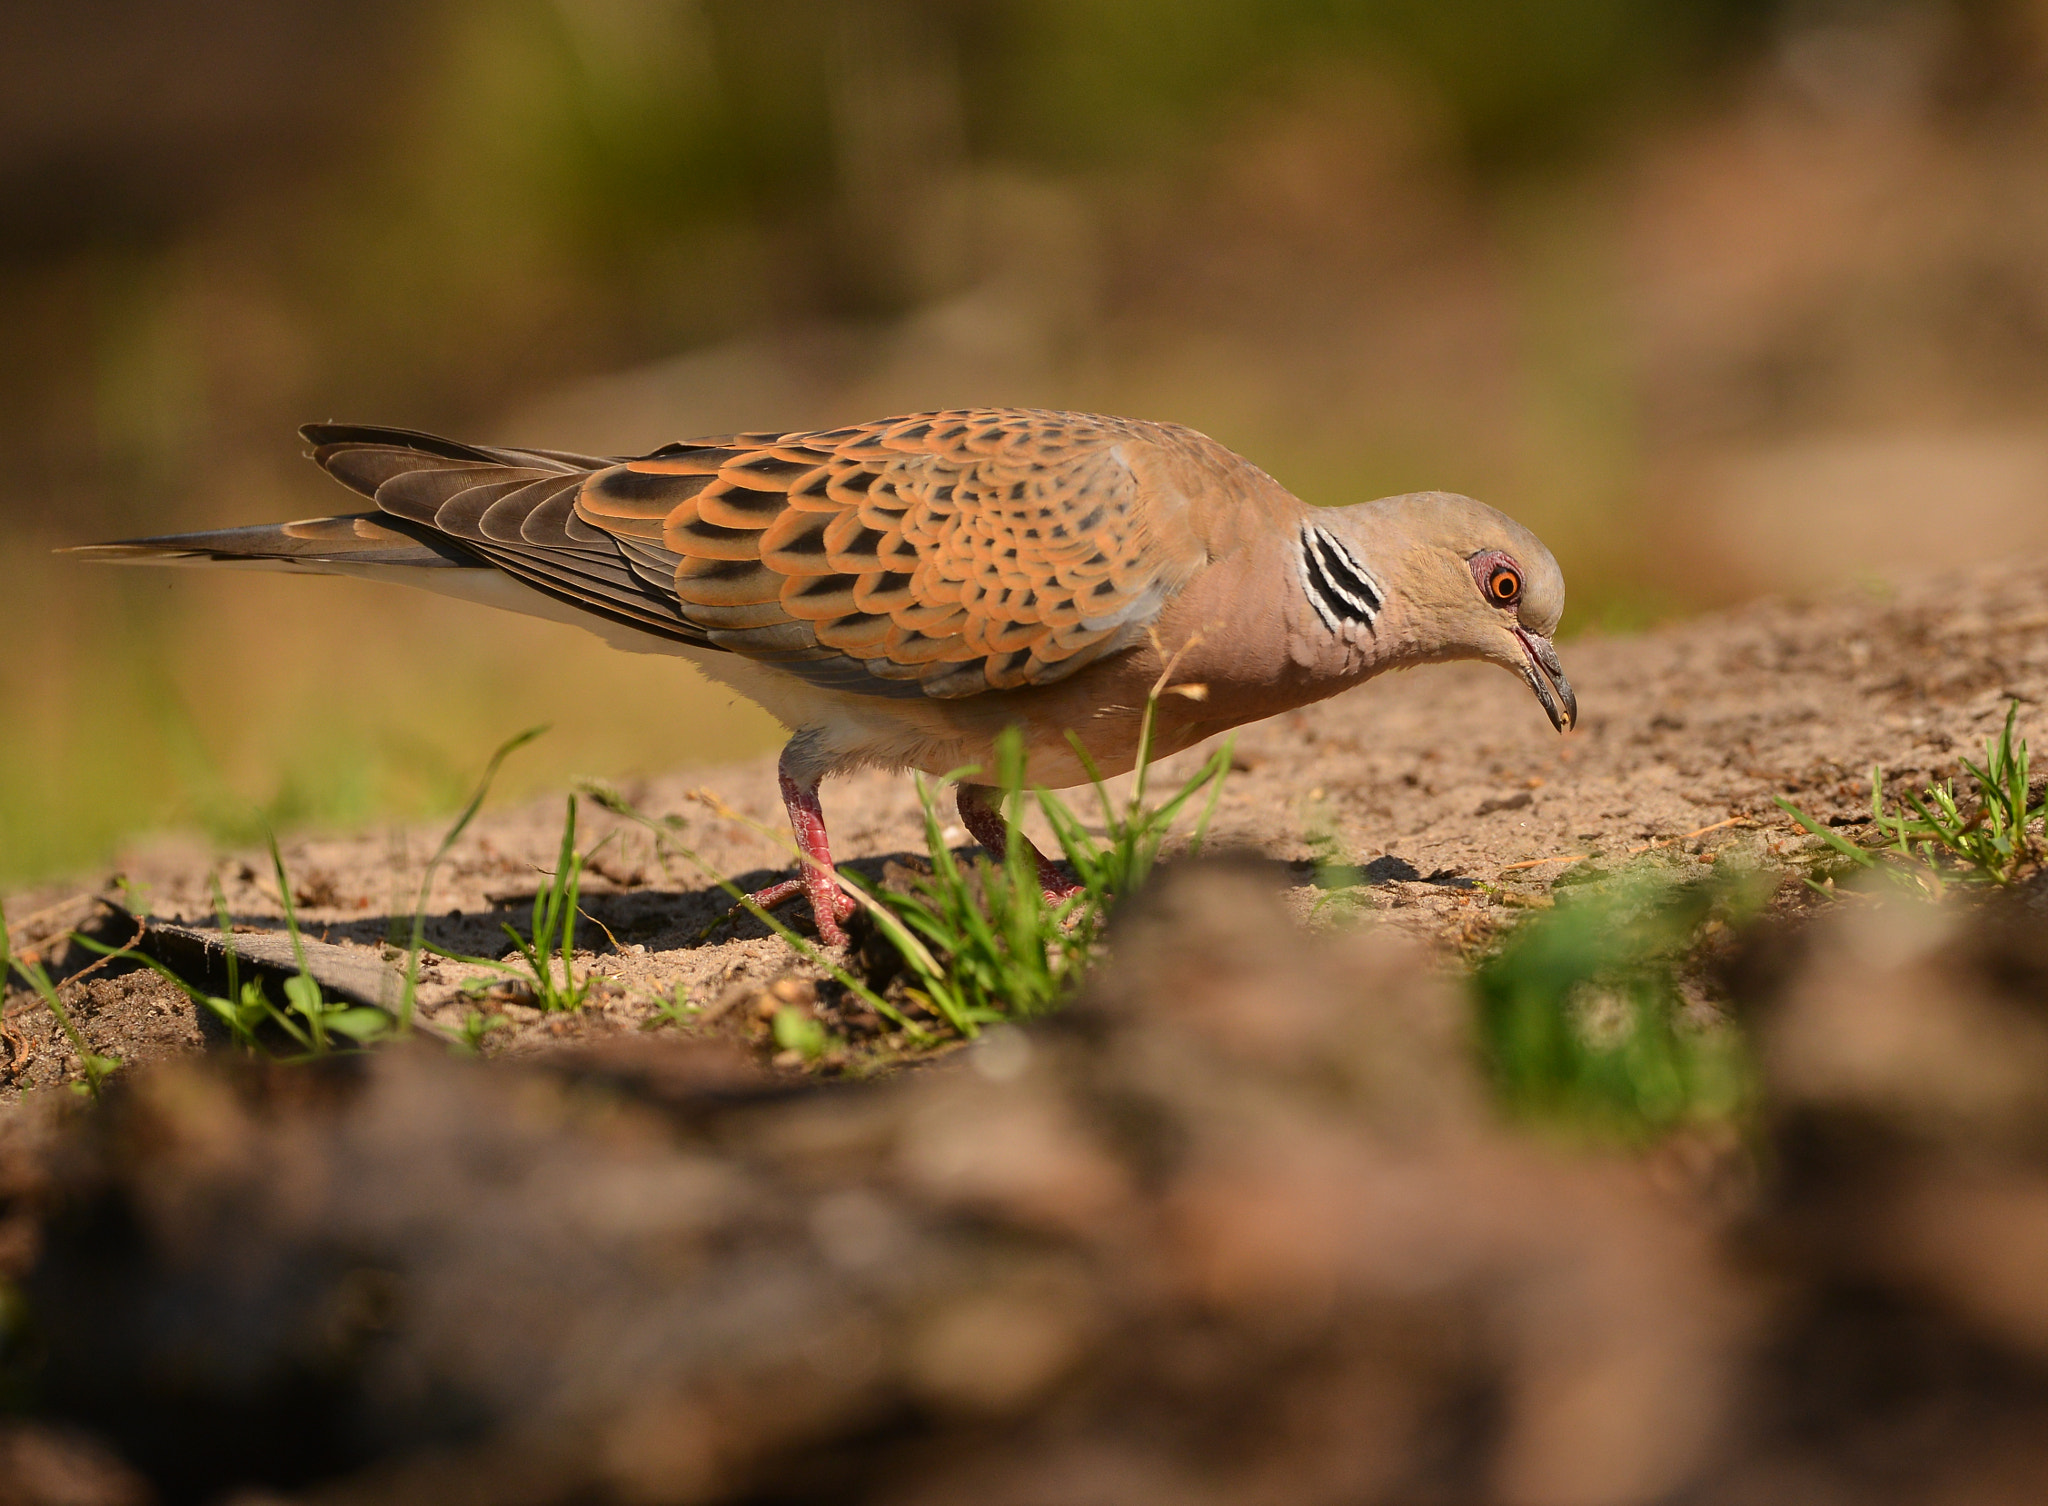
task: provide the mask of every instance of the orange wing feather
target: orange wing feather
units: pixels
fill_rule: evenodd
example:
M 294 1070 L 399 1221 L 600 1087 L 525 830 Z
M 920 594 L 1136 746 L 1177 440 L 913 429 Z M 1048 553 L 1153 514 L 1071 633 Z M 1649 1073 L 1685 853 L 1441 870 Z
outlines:
M 1160 538 L 1127 451 L 1157 443 L 1160 430 L 1115 419 L 1024 410 L 967 410 L 916 415 L 828 432 L 738 436 L 679 444 L 587 476 L 575 500 L 576 517 L 597 530 L 654 545 L 671 558 L 679 611 L 717 647 L 801 666 L 852 668 L 913 693 L 949 697 L 1056 681 L 1131 641 L 1200 559 L 1192 543 Z
M 305 430 L 322 465 L 394 518 L 579 607 L 679 641 L 765 659 L 817 682 L 871 694 L 949 697 L 1055 682 L 1133 641 L 1207 557 L 1186 516 L 1187 490 L 1208 490 L 1220 467 L 1250 468 L 1189 430 L 1097 416 L 1011 408 L 924 413 L 819 433 L 745 434 L 680 443 L 628 460 L 467 445 L 400 431 L 318 425 Z

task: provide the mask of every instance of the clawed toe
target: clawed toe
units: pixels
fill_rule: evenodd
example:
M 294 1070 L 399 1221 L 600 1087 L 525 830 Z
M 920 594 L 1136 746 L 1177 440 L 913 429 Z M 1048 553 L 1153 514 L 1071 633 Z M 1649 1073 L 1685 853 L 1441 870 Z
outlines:
M 824 894 L 812 895 L 813 918 L 820 940 L 828 946 L 846 945 L 849 939 L 844 926 L 858 907 L 855 901 L 834 886 Z
M 700 941 L 708 938 L 722 927 L 755 910 L 770 911 L 792 899 L 806 896 L 811 901 L 814 920 L 820 939 L 828 945 L 842 945 L 848 940 L 842 924 L 850 919 L 857 906 L 853 898 L 828 883 L 815 893 L 812 885 L 800 877 L 778 882 L 749 894 L 706 926 L 699 936 Z
M 746 900 L 765 911 L 805 893 L 805 886 L 800 879 L 791 879 L 768 886 L 747 896 Z M 747 909 L 747 901 L 742 901 L 728 914 L 737 914 Z

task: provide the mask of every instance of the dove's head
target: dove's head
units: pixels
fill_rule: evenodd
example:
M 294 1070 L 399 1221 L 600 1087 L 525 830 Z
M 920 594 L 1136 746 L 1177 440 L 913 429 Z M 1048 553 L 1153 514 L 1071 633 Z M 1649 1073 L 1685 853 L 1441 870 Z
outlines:
M 1310 603 L 1326 630 L 1363 648 L 1368 639 L 1378 665 L 1481 659 L 1507 667 L 1527 682 L 1555 727 L 1566 731 L 1577 721 L 1576 699 L 1551 642 L 1565 606 L 1563 576 L 1552 554 L 1530 530 L 1481 502 L 1451 493 L 1416 493 L 1316 512 L 1302 539 L 1302 575 Z

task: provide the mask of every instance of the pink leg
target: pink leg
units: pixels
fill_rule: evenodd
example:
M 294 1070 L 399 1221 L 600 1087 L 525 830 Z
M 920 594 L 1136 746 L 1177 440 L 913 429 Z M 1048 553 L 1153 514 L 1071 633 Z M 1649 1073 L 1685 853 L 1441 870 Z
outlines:
M 855 901 L 837 886 L 816 780 L 800 778 L 791 772 L 786 748 L 779 770 L 779 782 L 791 826 L 804 860 L 798 877 L 771 885 L 749 896 L 765 910 L 801 894 L 809 899 L 820 940 L 829 945 L 840 945 L 848 939 L 841 923 L 850 918 L 857 906 Z
M 957 786 L 956 797 L 959 814 L 967 830 L 999 861 L 1006 853 L 1010 827 L 991 801 L 992 790 L 964 783 Z M 1067 878 L 1056 865 L 1020 834 L 1020 838 L 1034 860 L 1045 898 L 1056 905 L 1081 890 L 1081 885 Z

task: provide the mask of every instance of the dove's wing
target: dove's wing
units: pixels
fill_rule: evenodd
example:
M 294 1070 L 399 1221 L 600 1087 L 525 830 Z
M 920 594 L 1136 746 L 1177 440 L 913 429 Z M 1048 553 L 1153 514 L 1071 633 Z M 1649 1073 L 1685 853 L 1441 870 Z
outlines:
M 466 446 L 390 430 L 309 427 L 317 460 L 416 535 L 436 535 L 557 598 L 645 631 L 770 662 L 811 682 L 866 693 L 950 698 L 1055 682 L 1140 637 L 1168 599 L 1207 561 L 1175 469 L 1188 431 L 1086 415 L 995 409 L 922 414 L 820 433 L 747 434 L 675 444 L 633 461 Z

